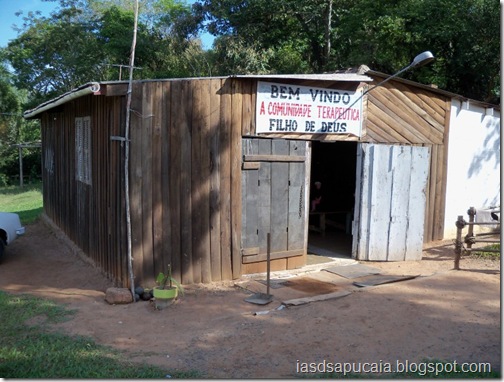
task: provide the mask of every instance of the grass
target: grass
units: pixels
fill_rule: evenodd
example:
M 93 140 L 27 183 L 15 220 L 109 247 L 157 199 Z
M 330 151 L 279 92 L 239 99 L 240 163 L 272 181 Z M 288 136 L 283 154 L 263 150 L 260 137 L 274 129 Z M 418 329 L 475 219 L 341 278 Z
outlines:
M 195 372 L 189 373 L 173 372 L 157 367 L 125 361 L 124 354 L 114 349 L 96 344 L 92 339 L 80 336 L 69 336 L 50 330 L 49 324 L 54 324 L 70 319 L 74 312 L 51 301 L 27 295 L 13 295 L 0 291 L 0 320 L 2 327 L 0 338 L 0 375 L 4 378 L 22 378 L 26 379 L 37 378 L 55 378 L 82 379 L 91 378 L 106 379 L 119 378 L 124 379 L 143 378 L 154 379 L 165 378 L 169 375 L 175 378 L 196 378 L 200 376 Z
M 69 336 L 56 331 L 54 324 L 71 319 L 74 312 L 51 301 L 27 295 L 12 295 L 0 290 L 0 324 L 2 328 L 0 332 L 0 377 L 5 378 L 21 378 L 25 379 L 40 378 L 48 379 L 53 378 L 78 379 L 92 378 L 105 379 L 119 378 L 124 379 L 143 378 L 154 379 L 165 378 L 169 375 L 175 378 L 196 378 L 200 375 L 195 372 L 175 372 L 156 367 L 125 361 L 126 356 L 121 352 L 112 348 L 98 345 L 90 338 L 79 336 Z M 18 186 L 0 187 L 0 211 L 18 213 L 23 224 L 30 224 L 38 219 L 43 210 L 42 183 L 25 185 L 22 189 Z
M 22 188 L 18 186 L 9 186 L 0 188 L 0 211 L 5 212 L 14 212 L 19 214 L 20 218 L 23 225 L 32 223 L 36 221 L 43 211 L 42 184 L 41 182 L 31 184 L 27 184 Z
M 500 243 L 496 244 L 493 244 L 472 252 L 471 255 L 475 257 L 480 258 L 492 260 L 500 260 L 500 247 Z M 499 252 L 486 252 L 485 249 L 498 250 Z

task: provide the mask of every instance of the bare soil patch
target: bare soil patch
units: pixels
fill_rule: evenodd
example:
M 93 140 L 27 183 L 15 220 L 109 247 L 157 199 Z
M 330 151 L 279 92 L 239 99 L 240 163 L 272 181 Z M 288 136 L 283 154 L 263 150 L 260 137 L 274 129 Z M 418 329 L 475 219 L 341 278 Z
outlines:
M 501 357 L 500 306 L 500 262 L 464 257 L 461 262 L 462 271 L 453 271 L 453 246 L 451 241 L 435 243 L 425 250 L 423 261 L 392 263 L 364 263 L 390 274 L 420 275 L 412 280 L 360 289 L 355 288 L 345 297 L 280 309 L 282 289 L 271 289 L 275 301 L 265 307 L 245 303 L 246 290 L 236 287 L 233 282 L 186 286 L 186 295 L 175 304 L 158 312 L 150 302 L 111 306 L 104 301 L 105 289 L 113 285 L 100 272 L 77 256 L 56 233 L 42 222 L 27 226 L 27 233 L 10 246 L 0 268 L 0 289 L 13 293 L 28 293 L 65 303 L 77 312 L 72 320 L 56 326 L 65 333 L 90 336 L 99 343 L 124 350 L 134 360 L 158 365 L 168 369 L 195 370 L 209 378 L 280 378 L 301 376 L 296 371 L 302 362 L 391 362 L 394 366 L 397 361 L 418 362 L 426 358 L 462 362 L 490 362 L 494 370 L 500 370 Z M 312 293 L 307 289 L 297 291 L 291 287 L 290 292 L 294 298 L 297 293 Z

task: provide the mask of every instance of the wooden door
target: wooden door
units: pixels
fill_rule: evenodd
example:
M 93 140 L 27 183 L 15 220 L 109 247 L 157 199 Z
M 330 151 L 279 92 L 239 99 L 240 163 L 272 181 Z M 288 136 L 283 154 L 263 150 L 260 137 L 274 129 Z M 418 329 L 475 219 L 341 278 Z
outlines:
M 374 144 L 363 144 L 358 145 L 356 204 L 355 208 L 353 257 L 359 260 L 386 261 L 420 260 L 422 255 L 427 182 L 429 170 L 430 152 L 429 147 Z
M 246 138 L 243 142 L 242 181 L 242 264 L 266 261 L 267 244 L 266 240 L 267 234 L 271 233 L 271 260 L 304 255 L 306 244 L 305 236 L 306 204 L 306 187 L 305 178 L 307 163 L 307 142 L 294 140 Z

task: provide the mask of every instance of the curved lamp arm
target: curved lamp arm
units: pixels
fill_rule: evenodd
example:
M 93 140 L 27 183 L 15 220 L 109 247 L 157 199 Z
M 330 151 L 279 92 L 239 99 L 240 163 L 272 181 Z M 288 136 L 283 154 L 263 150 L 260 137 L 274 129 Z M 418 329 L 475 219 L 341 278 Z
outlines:
M 384 80 L 370 88 L 364 91 L 351 105 L 346 108 L 346 111 L 350 109 L 369 92 L 379 86 L 380 86 L 404 72 L 408 70 L 422 66 L 434 60 L 434 55 L 429 51 L 425 51 L 425 52 L 418 54 L 409 65 L 405 67 L 396 73 L 388 77 Z M 337 120 L 340 118 L 338 116 Z
M 415 68 L 422 66 L 434 60 L 433 54 L 429 51 L 426 51 L 416 56 L 410 64 L 402 69 L 396 73 L 388 77 L 384 80 L 363 92 L 361 96 L 363 96 L 375 88 L 382 85 L 392 79 L 396 77 L 406 71 Z

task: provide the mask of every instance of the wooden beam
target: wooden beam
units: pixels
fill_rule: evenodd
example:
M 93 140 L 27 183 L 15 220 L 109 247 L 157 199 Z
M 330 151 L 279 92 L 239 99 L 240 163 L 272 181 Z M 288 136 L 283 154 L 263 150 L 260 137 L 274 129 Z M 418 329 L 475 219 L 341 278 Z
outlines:
M 270 255 L 271 260 L 278 259 L 282 259 L 290 257 L 301 256 L 304 254 L 304 249 L 295 249 L 297 250 L 292 250 L 273 252 Z M 242 261 L 244 264 L 256 262 L 267 261 L 267 253 L 260 253 L 262 254 L 250 255 L 246 256 L 245 254 L 242 258 Z M 245 252 L 248 249 L 244 249 Z
M 242 91 L 241 82 L 234 79 L 231 83 L 231 108 L 232 112 L 230 116 L 230 159 L 231 181 L 231 196 L 230 200 L 231 204 L 231 236 L 232 270 L 232 277 L 235 279 L 241 277 L 241 256 L 242 212 L 241 168 L 240 158 L 242 151 L 242 138 L 241 134 L 242 112 Z
M 242 255 L 244 256 L 248 256 L 255 255 L 259 254 L 260 250 L 260 248 L 258 247 L 253 247 L 249 248 L 242 248 Z
M 244 162 L 242 165 L 242 169 L 245 170 L 258 170 L 260 167 L 260 162 Z
M 94 93 L 96 94 L 108 96 L 123 96 L 127 94 L 128 86 L 127 84 L 108 84 L 106 85 L 102 85 L 100 90 L 99 93 Z
M 304 162 L 307 158 L 304 156 L 300 156 L 280 155 L 243 155 L 243 162 L 278 162 Z

